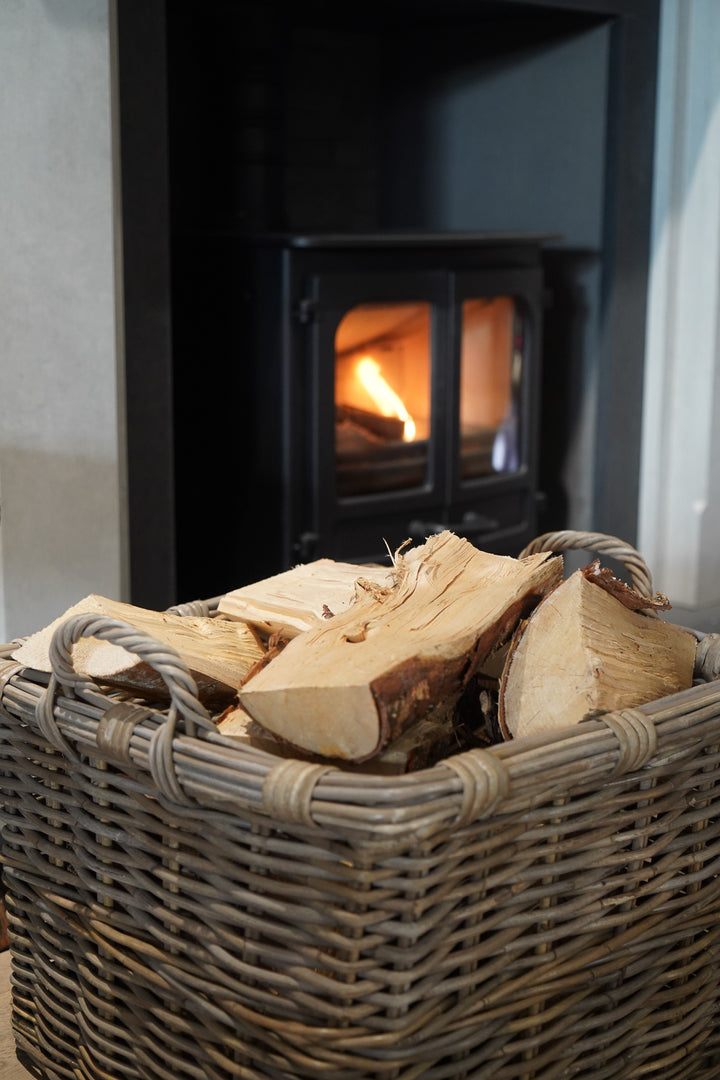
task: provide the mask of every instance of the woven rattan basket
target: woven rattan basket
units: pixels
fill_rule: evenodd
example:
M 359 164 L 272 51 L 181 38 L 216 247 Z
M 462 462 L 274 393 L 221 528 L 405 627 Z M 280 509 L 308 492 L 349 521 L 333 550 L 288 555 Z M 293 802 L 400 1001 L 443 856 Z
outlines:
M 459 754 L 429 769 L 394 778 L 355 774 L 255 751 L 217 734 L 178 659 L 123 625 L 92 615 L 67 622 L 54 637 L 52 678 L 0 661 L 0 771 L 4 772 L 2 845 L 11 931 L 14 1027 L 20 1059 L 45 1080 L 259 1080 L 263 1078 L 454 1080 L 465 1077 L 507 1080 L 677 1078 L 716 1080 L 720 1072 L 720 820 L 720 637 L 699 635 L 697 686 L 681 694 L 550 734 Z M 133 707 L 77 677 L 70 664 L 70 644 L 81 635 L 97 635 L 132 648 L 158 666 L 173 696 L 168 713 Z M 624 558 L 639 589 L 652 590 L 638 553 L 611 539 L 583 534 L 552 534 L 531 548 L 584 546 Z

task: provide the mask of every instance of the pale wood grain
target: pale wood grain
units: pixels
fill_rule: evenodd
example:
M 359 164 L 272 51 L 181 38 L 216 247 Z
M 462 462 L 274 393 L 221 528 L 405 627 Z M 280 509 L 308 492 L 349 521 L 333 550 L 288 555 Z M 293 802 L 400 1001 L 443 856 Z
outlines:
M 542 602 L 531 615 L 509 653 L 502 678 L 499 702 L 499 720 L 503 732 L 517 738 L 576 724 L 588 716 L 632 708 L 691 687 L 697 642 L 693 635 L 658 618 L 650 618 L 627 605 L 650 603 L 615 579 L 604 579 L 598 561 L 574 574 Z
M 54 632 L 70 618 L 84 614 L 103 616 L 126 624 L 154 641 L 179 653 L 196 682 L 200 700 L 214 702 L 232 700 L 238 685 L 263 655 L 263 649 L 255 632 L 243 623 L 224 619 L 178 615 L 153 611 L 92 594 L 72 607 L 46 627 L 25 640 L 12 655 L 19 663 L 40 671 L 51 672 L 50 645 Z M 165 693 L 163 677 L 153 665 L 109 640 L 83 638 L 72 647 L 72 657 L 75 670 L 101 682 L 153 699 Z
M 292 638 L 304 631 L 324 626 L 328 618 L 346 611 L 352 606 L 358 594 L 358 580 L 368 579 L 388 588 L 392 583 L 392 569 L 388 567 L 365 566 L 334 561 L 328 558 L 296 566 L 292 569 L 232 591 L 220 598 L 218 609 L 220 615 L 243 620 L 254 626 L 266 636 L 280 632 L 284 638 Z
M 510 638 L 520 619 L 562 580 L 562 559 L 542 553 L 521 560 L 480 551 L 464 539 L 446 531 L 429 537 L 425 544 L 394 556 L 395 580 L 389 589 L 366 582 L 352 605 L 320 627 L 300 634 L 240 688 L 240 705 L 264 728 L 304 751 L 354 762 L 366 761 L 431 711 L 436 719 L 455 707 L 459 696 L 490 655 Z

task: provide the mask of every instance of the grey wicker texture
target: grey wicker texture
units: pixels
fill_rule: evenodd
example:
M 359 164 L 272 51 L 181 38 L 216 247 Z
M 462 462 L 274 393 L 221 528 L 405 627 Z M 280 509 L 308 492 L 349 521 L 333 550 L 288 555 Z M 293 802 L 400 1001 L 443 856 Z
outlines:
M 2 830 L 14 975 L 13 1024 L 22 1059 L 48 1080 L 289 1080 L 295 1078 L 415 1080 L 546 1080 L 576 1076 L 589 1080 L 714 1080 L 720 1073 L 720 682 L 704 682 L 679 695 L 559 731 L 449 758 L 432 768 L 400 777 L 375 777 L 268 755 L 219 736 L 193 697 L 181 664 L 148 640 L 133 643 L 162 669 L 174 696 L 168 712 L 120 699 L 77 678 L 69 662 L 69 643 L 82 632 L 101 633 L 114 641 L 129 630 L 78 619 L 55 638 L 55 675 L 49 680 L 0 660 L 0 767 L 4 791 Z M 705 638 L 698 674 L 718 676 L 720 638 Z

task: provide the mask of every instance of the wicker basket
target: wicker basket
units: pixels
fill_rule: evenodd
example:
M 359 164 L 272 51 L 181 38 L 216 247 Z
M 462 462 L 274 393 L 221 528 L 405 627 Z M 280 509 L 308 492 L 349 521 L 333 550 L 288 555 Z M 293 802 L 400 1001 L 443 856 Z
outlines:
M 178 658 L 112 620 L 83 615 L 66 623 L 54 637 L 52 678 L 0 661 L 0 769 L 4 774 L 3 844 L 14 977 L 13 1020 L 19 1054 L 30 1069 L 48 1080 L 260 1080 L 264 1078 L 455 1080 L 465 1077 L 507 1080 L 678 1078 L 715 1080 L 720 1073 L 720 820 L 720 682 L 705 681 L 684 693 L 544 736 L 457 755 L 432 768 L 396 778 L 362 776 L 245 748 L 215 733 Z M 123 701 L 77 677 L 69 661 L 72 639 L 92 634 L 129 646 L 159 667 L 173 698 L 166 714 Z M 638 586 L 650 590 L 649 576 L 634 550 L 599 536 L 553 534 L 532 547 L 586 546 L 625 558 Z M 720 636 L 708 635 L 699 644 L 698 676 L 708 681 L 720 676 Z

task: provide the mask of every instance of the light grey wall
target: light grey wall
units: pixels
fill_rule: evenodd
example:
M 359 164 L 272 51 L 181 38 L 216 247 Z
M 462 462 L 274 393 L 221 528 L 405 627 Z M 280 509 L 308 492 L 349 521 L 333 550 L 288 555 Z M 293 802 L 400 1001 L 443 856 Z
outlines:
M 117 358 L 111 83 L 111 22 L 108 0 L 2 0 L 0 7 L 0 415 L 0 639 L 5 640 L 34 631 L 91 591 L 117 598 L 124 592 L 125 526 L 123 464 Z
M 653 571 L 657 587 L 668 595 L 673 603 L 697 612 L 712 606 L 712 617 L 690 615 L 686 621 L 703 630 L 720 628 L 720 212 L 720 4 L 715 0 L 663 0 L 662 15 L 651 264 L 649 286 L 639 544 Z

